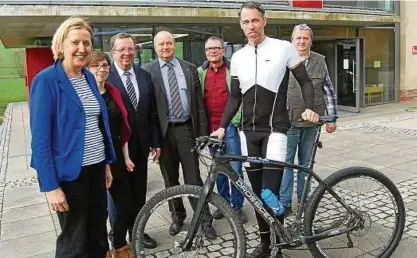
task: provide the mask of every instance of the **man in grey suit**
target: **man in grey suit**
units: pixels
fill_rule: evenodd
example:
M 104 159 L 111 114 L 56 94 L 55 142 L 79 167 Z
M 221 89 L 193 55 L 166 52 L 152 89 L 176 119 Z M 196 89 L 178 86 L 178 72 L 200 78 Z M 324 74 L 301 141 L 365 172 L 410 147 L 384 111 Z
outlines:
M 169 31 L 160 31 L 155 35 L 154 41 L 154 45 L 158 58 L 142 67 L 150 73 L 153 83 L 162 138 L 162 147 L 160 159 L 160 168 L 165 182 L 165 186 L 168 187 L 179 185 L 179 164 L 181 163 L 183 173 L 184 183 L 191 185 L 203 185 L 200 175 L 198 156 L 196 152 L 191 153 L 190 150 L 193 146 L 195 142 L 195 138 L 204 135 L 208 135 L 208 122 L 201 91 L 198 73 L 195 65 L 179 59 L 175 57 L 175 38 Z M 186 216 L 186 212 L 182 200 L 176 199 L 170 205 L 170 210 L 173 221 L 168 231 L 172 235 L 178 234 L 182 226 Z M 217 235 L 212 225 L 212 217 L 208 212 L 204 217 L 204 230 L 205 234 L 208 239 L 215 239 Z M 196 202 L 190 203 L 195 209 Z

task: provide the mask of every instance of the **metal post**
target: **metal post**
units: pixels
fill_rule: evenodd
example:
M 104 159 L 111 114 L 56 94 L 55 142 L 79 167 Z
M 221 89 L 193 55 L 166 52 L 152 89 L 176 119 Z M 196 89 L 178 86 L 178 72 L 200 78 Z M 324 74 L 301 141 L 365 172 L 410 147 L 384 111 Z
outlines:
M 394 78 L 395 84 L 394 82 L 395 87 L 394 96 L 396 102 L 400 101 L 400 51 L 400 26 L 401 28 L 400 23 L 396 23 L 395 25 L 394 34 L 394 39 L 395 37 L 394 44 L 395 63 L 394 66 Z

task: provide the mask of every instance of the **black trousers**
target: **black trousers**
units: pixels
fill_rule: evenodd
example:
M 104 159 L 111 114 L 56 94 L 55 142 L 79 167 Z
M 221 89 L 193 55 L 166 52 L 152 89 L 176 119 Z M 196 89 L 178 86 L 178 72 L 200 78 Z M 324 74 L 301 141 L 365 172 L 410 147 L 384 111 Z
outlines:
M 129 177 L 128 172 L 125 167 L 119 156 L 118 161 L 110 165 L 112 173 L 113 179 L 111 187 L 108 189 L 111 195 L 114 203 L 115 213 L 113 210 L 114 222 L 112 225 L 113 239 L 113 247 L 116 249 L 120 248 L 126 245 L 126 235 L 130 226 L 131 221 L 133 204 L 132 197 L 130 189 Z
M 279 196 L 279 191 L 283 174 L 283 169 L 272 167 L 264 167 L 260 164 L 244 164 L 245 166 L 250 183 L 255 194 L 262 200 L 261 195 L 262 188 L 269 189 L 277 196 Z M 240 133 L 242 149 L 242 155 L 252 156 L 266 158 L 267 156 L 267 151 L 274 149 L 279 149 L 283 146 L 276 146 L 277 144 L 271 140 L 269 132 L 260 132 L 246 131 Z M 265 243 L 270 243 L 270 230 L 269 226 L 257 212 L 256 215 L 257 220 L 261 236 L 261 242 Z M 277 218 L 283 223 L 284 221 L 283 215 Z M 283 161 L 285 161 L 285 152 L 283 157 Z M 286 149 L 286 139 L 284 148 Z
M 181 164 L 183 172 L 184 183 L 190 185 L 197 185 L 202 186 L 203 184 L 200 174 L 198 155 L 196 152 L 191 152 L 191 150 L 195 144 L 194 134 L 191 122 L 192 121 L 180 124 L 169 124 L 165 137 L 163 141 L 162 151 L 160 159 L 160 167 L 164 180 L 166 188 L 179 185 L 179 164 Z M 182 199 L 176 199 L 170 203 L 169 207 L 173 221 L 182 220 L 186 219 L 186 211 Z M 203 222 L 208 223 L 212 223 L 212 217 L 208 211 L 203 218 Z M 196 199 L 189 199 L 192 207 L 194 210 L 196 206 Z
M 58 237 L 56 244 L 56 258 L 86 258 L 105 257 L 106 253 L 109 248 L 107 240 L 106 220 L 107 218 L 107 203 L 105 181 L 105 165 L 102 163 L 83 167 L 78 178 L 74 181 L 62 182 L 60 186 L 65 194 L 67 202 L 69 206 L 69 211 L 65 212 L 57 212 L 58 217 L 62 232 Z
M 129 218 L 128 222 L 129 242 L 133 241 L 132 240 L 132 232 L 135 220 L 139 212 L 144 205 L 146 201 L 147 186 L 148 172 L 148 153 L 146 153 L 146 157 L 144 154 L 138 155 L 136 159 L 131 161 L 135 164 L 135 168 L 133 172 L 128 172 L 128 177 L 129 189 L 131 197 L 132 203 L 130 220 Z

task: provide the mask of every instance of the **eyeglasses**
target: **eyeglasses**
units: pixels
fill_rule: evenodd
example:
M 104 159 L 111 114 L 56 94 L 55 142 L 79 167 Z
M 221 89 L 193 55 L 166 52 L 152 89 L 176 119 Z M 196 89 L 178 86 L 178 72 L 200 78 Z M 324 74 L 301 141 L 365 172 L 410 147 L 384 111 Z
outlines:
M 132 48 L 124 48 L 120 49 L 114 49 L 112 50 L 120 53 L 123 53 L 127 51 L 129 53 L 134 53 L 134 50 L 136 49 Z
M 102 68 L 105 70 L 109 70 L 110 66 L 107 64 L 100 65 L 98 64 L 94 64 L 96 65 L 92 65 L 91 67 L 96 70 L 100 70 Z
M 204 49 L 208 52 L 213 51 L 219 51 L 224 48 L 220 47 L 209 47 Z

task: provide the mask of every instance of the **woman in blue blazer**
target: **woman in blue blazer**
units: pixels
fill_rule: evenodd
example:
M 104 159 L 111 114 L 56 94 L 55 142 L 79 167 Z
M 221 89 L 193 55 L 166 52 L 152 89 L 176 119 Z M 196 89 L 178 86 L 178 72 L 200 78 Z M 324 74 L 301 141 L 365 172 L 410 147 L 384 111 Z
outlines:
M 111 183 L 111 174 L 106 174 L 105 165 L 116 161 L 112 143 L 105 104 L 98 91 L 94 76 L 83 68 L 87 56 L 92 50 L 92 43 L 93 31 L 89 24 L 79 18 L 69 18 L 60 25 L 53 38 L 52 45 L 55 63 L 37 74 L 32 83 L 30 91 L 30 127 L 32 135 L 32 154 L 31 165 L 37 172 L 41 192 L 46 192 L 46 196 L 52 209 L 57 212 L 62 231 L 57 240 L 56 249 L 56 257 L 62 258 L 73 257 L 105 257 L 108 249 L 106 226 L 106 189 Z

